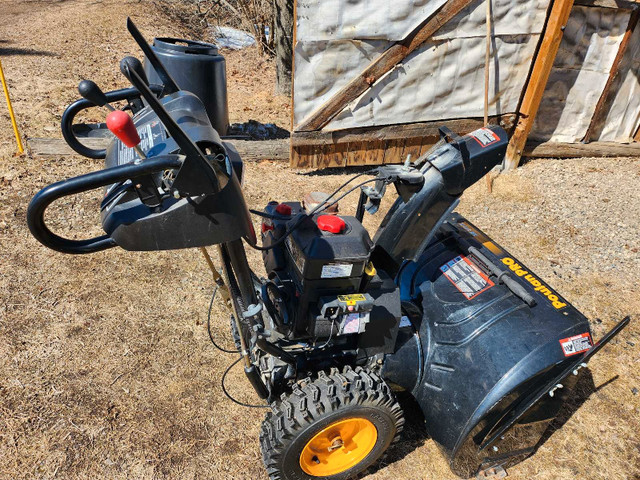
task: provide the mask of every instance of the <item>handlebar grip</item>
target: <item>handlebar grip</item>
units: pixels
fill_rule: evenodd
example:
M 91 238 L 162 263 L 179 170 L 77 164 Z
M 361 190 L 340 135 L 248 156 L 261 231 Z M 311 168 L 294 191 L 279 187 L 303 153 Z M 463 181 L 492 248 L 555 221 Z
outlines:
M 33 236 L 42 244 L 52 249 L 63 253 L 78 254 L 91 253 L 114 247 L 116 243 L 112 238 L 106 235 L 83 240 L 72 240 L 57 235 L 50 230 L 45 223 L 44 218 L 45 211 L 51 203 L 63 197 L 80 193 L 168 169 L 179 168 L 183 163 L 176 154 L 151 158 L 137 164 L 126 164 L 83 175 L 55 183 L 44 188 L 33 197 L 27 209 L 27 224 Z
M 76 152 L 85 157 L 96 159 L 104 159 L 106 156 L 106 149 L 93 149 L 86 146 L 80 142 L 73 132 L 73 122 L 77 114 L 83 110 L 95 107 L 95 104 L 83 98 L 76 101 L 69 106 L 62 115 L 61 126 L 63 136 L 68 145 Z M 132 87 L 104 93 L 108 103 L 124 100 L 138 99 L 142 96 L 136 87 Z M 164 88 L 160 85 L 151 85 L 149 88 L 157 95 L 161 95 Z

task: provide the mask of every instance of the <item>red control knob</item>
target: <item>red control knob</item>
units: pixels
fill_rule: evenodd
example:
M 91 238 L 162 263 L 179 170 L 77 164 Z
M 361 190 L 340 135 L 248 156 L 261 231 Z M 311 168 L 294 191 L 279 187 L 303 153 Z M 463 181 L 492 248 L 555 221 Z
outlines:
M 337 216 L 331 215 L 320 215 L 317 220 L 317 224 L 320 230 L 327 231 L 336 234 L 342 233 L 346 229 L 346 225 L 345 221 L 341 218 Z
M 133 148 L 139 144 L 141 140 L 131 117 L 126 112 L 119 110 L 114 110 L 107 115 L 106 122 L 108 129 L 129 148 Z

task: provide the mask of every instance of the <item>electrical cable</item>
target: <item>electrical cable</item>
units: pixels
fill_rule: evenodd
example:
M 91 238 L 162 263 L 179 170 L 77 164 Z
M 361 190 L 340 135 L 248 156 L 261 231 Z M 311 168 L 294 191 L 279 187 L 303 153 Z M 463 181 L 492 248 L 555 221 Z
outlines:
M 241 406 L 249 408 L 271 408 L 267 405 L 252 405 L 236 400 L 227 390 L 225 384 L 226 377 L 231 369 L 243 359 L 242 355 L 236 360 L 226 369 L 221 378 L 221 387 L 226 397 L 233 402 Z M 217 284 L 214 288 L 209 308 L 207 319 L 207 330 L 211 341 L 215 348 L 225 353 L 240 353 L 240 350 L 230 350 L 219 346 L 214 339 L 210 327 L 210 321 L 213 304 L 218 290 Z
M 360 183 L 349 190 L 335 200 L 331 203 L 325 206 L 316 213 L 318 213 L 322 212 L 334 205 L 351 193 L 366 184 L 374 182 L 378 180 L 378 178 L 373 178 Z
M 215 285 L 211 299 L 208 312 L 207 319 L 207 331 L 211 342 L 215 348 L 224 353 L 240 353 L 240 350 L 236 349 L 233 350 L 224 348 L 218 345 L 215 340 L 212 333 L 211 328 L 211 321 L 210 323 L 211 318 L 212 308 L 218 289 L 218 285 Z
M 330 333 L 328 340 L 321 346 L 320 347 L 316 347 L 319 348 L 321 350 L 327 347 L 331 340 L 333 336 L 335 321 L 332 321 Z
M 221 380 L 221 385 L 223 392 L 228 399 L 237 404 L 244 407 L 251 408 L 272 408 L 268 405 L 255 405 L 242 402 L 234 398 L 227 390 L 225 386 L 225 381 L 226 377 L 231 369 L 241 361 L 243 360 L 243 357 L 239 357 L 239 358 L 229 365 L 223 374 Z
M 364 185 L 378 180 L 377 178 L 369 179 L 355 186 L 329 204 L 325 205 L 328 200 L 332 198 L 341 190 L 354 180 L 373 171 L 369 171 L 356 175 L 337 189 L 319 205 L 307 214 L 300 216 L 294 223 L 280 238 L 270 245 L 266 247 L 248 243 L 253 249 L 260 251 L 267 251 L 272 249 L 284 242 L 289 235 L 295 231 L 304 219 L 311 217 L 317 213 L 324 211 L 337 203 L 349 194 Z

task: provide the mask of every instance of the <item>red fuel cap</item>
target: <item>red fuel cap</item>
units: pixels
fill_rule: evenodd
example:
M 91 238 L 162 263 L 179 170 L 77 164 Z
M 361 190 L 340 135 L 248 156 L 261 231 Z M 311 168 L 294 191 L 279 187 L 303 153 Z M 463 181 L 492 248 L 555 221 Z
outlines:
M 342 233 L 346 229 L 346 225 L 345 221 L 341 218 L 337 216 L 331 215 L 322 215 L 318 217 L 317 222 L 319 229 L 330 232 L 336 234 Z
M 286 204 L 282 203 L 280 203 L 275 209 L 275 211 L 279 214 L 284 216 L 288 216 L 292 214 L 292 207 Z

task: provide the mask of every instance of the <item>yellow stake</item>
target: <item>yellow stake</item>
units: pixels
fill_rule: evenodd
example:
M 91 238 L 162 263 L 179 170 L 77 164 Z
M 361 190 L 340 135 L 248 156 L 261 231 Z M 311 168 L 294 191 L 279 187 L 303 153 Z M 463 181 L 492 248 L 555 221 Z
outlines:
M 4 91 L 12 124 L 16 139 L 18 149 L 18 153 L 21 154 L 24 152 L 24 149 L 16 121 L 15 116 L 10 99 L 8 88 L 4 74 L 2 69 L 2 65 L 0 60 L 0 79 L 3 86 Z

